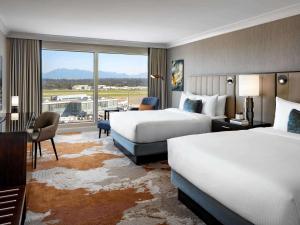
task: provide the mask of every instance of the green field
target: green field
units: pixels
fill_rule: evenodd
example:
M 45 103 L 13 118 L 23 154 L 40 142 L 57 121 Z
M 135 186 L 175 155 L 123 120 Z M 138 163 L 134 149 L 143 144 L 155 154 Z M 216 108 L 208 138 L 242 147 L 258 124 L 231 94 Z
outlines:
M 115 98 L 121 100 L 125 100 L 129 97 L 129 104 L 134 105 L 140 104 L 142 98 L 146 96 L 147 96 L 147 90 L 140 90 L 136 89 L 130 90 L 117 89 L 113 89 L 111 90 L 99 90 L 98 93 L 99 99 L 103 97 L 106 98 Z M 43 99 L 49 99 L 52 97 L 50 96 L 67 95 L 85 94 L 87 95 L 92 96 L 94 95 L 94 91 L 93 90 L 89 91 L 83 90 L 74 90 L 66 89 L 54 90 L 44 89 L 43 92 Z

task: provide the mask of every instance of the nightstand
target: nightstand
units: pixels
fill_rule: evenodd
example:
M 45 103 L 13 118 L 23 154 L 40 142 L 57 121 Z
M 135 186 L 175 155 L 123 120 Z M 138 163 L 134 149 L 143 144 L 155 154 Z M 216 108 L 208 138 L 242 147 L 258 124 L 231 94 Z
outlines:
M 212 132 L 230 131 L 239 130 L 244 130 L 261 127 L 268 127 L 273 126 L 269 123 L 268 123 L 260 121 L 254 121 L 252 126 L 248 125 L 244 126 L 243 125 L 239 125 L 231 123 L 229 119 L 214 119 L 216 120 L 212 120 Z

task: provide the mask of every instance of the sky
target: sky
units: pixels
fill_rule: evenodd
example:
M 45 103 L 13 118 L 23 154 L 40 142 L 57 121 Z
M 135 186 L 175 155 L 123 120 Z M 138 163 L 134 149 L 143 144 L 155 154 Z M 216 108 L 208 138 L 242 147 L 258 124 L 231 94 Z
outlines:
M 53 51 L 55 50 L 42 50 L 42 69 L 44 73 L 57 69 L 63 68 L 72 69 L 77 69 L 84 70 L 93 71 L 93 53 L 81 52 Z M 133 75 L 143 73 L 147 73 L 148 61 L 147 56 L 141 55 L 133 55 L 115 54 L 99 53 L 99 63 L 98 68 L 102 71 L 122 73 Z

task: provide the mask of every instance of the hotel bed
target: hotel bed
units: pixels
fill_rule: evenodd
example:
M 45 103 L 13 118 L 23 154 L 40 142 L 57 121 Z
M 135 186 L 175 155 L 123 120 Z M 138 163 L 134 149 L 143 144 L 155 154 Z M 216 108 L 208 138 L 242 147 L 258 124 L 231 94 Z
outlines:
M 277 130 L 270 128 L 258 128 L 246 131 L 237 131 L 187 136 L 168 140 L 168 156 L 169 164 L 172 169 L 173 183 L 186 194 L 195 199 L 200 205 L 203 203 L 197 195 L 197 193 L 190 191 L 195 188 L 211 197 L 225 207 L 243 218 L 253 224 L 276 225 L 289 225 L 300 224 L 300 162 L 300 135 Z M 223 224 L 238 224 L 236 223 L 228 222 L 228 216 L 217 213 L 213 209 L 209 213 L 220 219 Z M 190 188 L 183 183 L 189 183 Z
M 136 143 L 148 143 L 162 141 L 166 140 L 170 138 L 192 134 L 205 133 L 210 132 L 211 128 L 211 117 L 203 114 L 187 112 L 176 108 L 170 108 L 165 110 L 141 111 L 133 111 L 122 113 L 116 113 L 112 114 L 111 119 L 111 126 L 113 127 L 113 131 L 118 133 L 122 135 L 129 140 Z
M 181 136 L 211 132 L 211 120 L 215 118 L 223 118 L 233 113 L 235 94 L 234 85 L 227 83 L 227 76 L 196 76 L 190 78 L 190 83 L 197 86 L 188 89 L 193 93 L 183 93 L 180 101 L 179 108 L 171 108 L 163 110 L 139 111 L 133 111 L 112 113 L 110 118 L 111 132 L 115 145 L 137 164 L 141 164 L 152 161 L 167 159 L 167 139 Z M 187 98 L 195 100 L 201 99 L 203 104 L 202 113 L 197 113 L 187 112 L 183 110 L 184 103 Z M 207 84 L 210 88 L 206 87 Z
M 158 157 L 156 159 L 166 159 L 167 147 L 166 140 L 169 138 L 193 134 L 206 133 L 211 131 L 211 117 L 203 114 L 187 112 L 179 109 L 169 108 L 171 109 L 147 111 L 137 111 L 114 113 L 111 116 L 112 137 L 113 137 L 116 145 L 128 156 L 136 163 L 139 164 L 153 160 L 150 156 Z
M 287 132 L 288 117 L 293 108 L 300 110 L 300 104 L 293 103 L 277 98 L 276 105 L 275 127 L 217 133 L 212 133 L 174 138 L 168 140 L 168 160 L 172 170 L 172 182 L 179 190 L 179 198 L 194 209 L 203 209 L 223 224 L 234 225 L 246 224 L 269 225 L 291 225 L 300 224 L 300 135 L 295 133 Z

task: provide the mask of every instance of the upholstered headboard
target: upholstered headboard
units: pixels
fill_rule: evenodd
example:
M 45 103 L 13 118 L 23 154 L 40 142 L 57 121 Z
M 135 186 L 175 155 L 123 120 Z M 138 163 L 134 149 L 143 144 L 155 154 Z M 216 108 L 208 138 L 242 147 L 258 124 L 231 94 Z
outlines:
M 300 104 L 300 72 L 288 72 L 286 73 L 272 73 L 258 74 L 260 77 L 260 96 L 254 98 L 254 120 L 262 121 L 266 122 L 273 123 L 275 112 L 275 97 L 277 96 L 290 101 L 299 102 Z M 228 96 L 226 104 L 226 116 L 232 119 L 235 115 L 235 112 L 243 112 L 244 102 L 245 97 L 239 97 L 238 75 L 193 75 L 188 78 L 187 87 L 187 91 L 195 94 L 204 95 L 226 95 Z M 286 84 L 279 84 L 278 79 L 279 75 L 284 75 L 288 78 Z M 235 81 L 231 84 L 227 81 L 229 77 Z
M 204 95 L 227 95 L 226 108 L 226 116 L 230 118 L 234 117 L 235 115 L 235 83 L 236 85 L 235 79 L 236 79 L 234 75 L 193 75 L 188 78 L 187 91 L 193 93 L 193 94 Z M 227 82 L 228 78 L 229 78 L 233 79 L 233 83 Z

